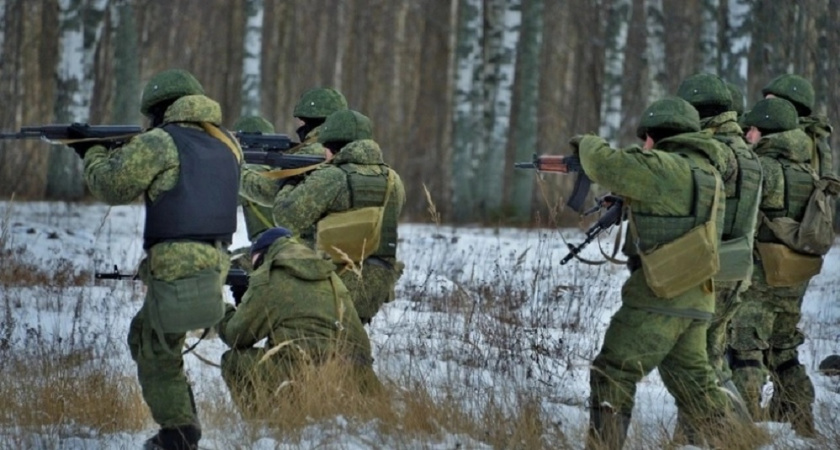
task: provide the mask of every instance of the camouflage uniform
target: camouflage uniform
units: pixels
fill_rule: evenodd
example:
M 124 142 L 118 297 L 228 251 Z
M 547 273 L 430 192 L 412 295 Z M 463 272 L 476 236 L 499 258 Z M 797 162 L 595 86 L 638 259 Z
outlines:
M 329 88 L 315 88 L 305 92 L 301 97 L 295 107 L 293 115 L 307 123 L 297 130 L 301 142 L 286 152 L 290 154 L 324 156 L 326 150 L 318 140 L 320 125 L 332 112 L 347 109 L 347 101 L 339 91 Z M 266 169 L 247 165 L 242 172 L 241 193 L 244 197 L 259 205 L 271 206 L 278 191 L 285 184 L 297 182 L 299 180 L 275 180 L 267 177 L 262 174 Z
M 738 113 L 733 110 L 732 91 L 724 81 L 715 75 L 702 73 L 689 76 L 678 88 L 678 96 L 692 104 L 699 112 L 701 129 L 711 132 L 717 140 L 725 144 L 726 166 L 722 174 L 726 196 L 726 203 L 721 252 L 721 271 L 715 279 L 715 314 L 707 333 L 707 352 L 712 366 L 715 370 L 722 386 L 734 391 L 731 381 L 731 371 L 724 357 L 727 348 L 726 341 L 728 325 L 740 305 L 739 292 L 745 291 L 749 286 L 752 269 L 751 257 L 753 249 L 752 238 L 755 228 L 760 193 L 761 169 L 756 156 L 743 138 L 743 131 L 737 123 Z M 743 97 L 737 92 L 739 103 L 743 104 Z
M 264 256 L 264 262 L 250 276 L 248 289 L 239 308 L 228 305 L 225 315 L 217 326 L 220 337 L 231 349 L 224 353 L 221 365 L 222 375 L 241 413 L 247 418 L 255 418 L 255 407 L 275 395 L 282 382 L 294 379 L 296 370 L 304 363 L 317 363 L 336 354 L 349 362 L 363 392 L 377 388 L 379 383 L 372 368 L 371 346 L 367 335 L 357 315 L 347 290 L 335 273 L 334 265 L 294 238 L 279 238 L 269 247 Z M 259 362 L 269 349 L 287 341 L 293 344 L 281 348 L 263 363 Z M 256 343 L 267 337 L 265 347 L 253 347 Z
M 360 207 L 358 203 L 364 200 L 353 196 L 351 181 L 357 177 L 374 180 L 378 186 L 363 193 L 382 201 L 385 194 L 387 176 L 390 171 L 394 174 L 394 183 L 386 210 L 382 228 L 383 232 L 381 248 L 362 263 L 363 272 L 361 277 L 346 267 L 339 268 L 340 277 L 350 292 L 362 322 L 368 323 L 378 311 L 382 304 L 393 300 L 395 284 L 401 275 L 404 265 L 396 259 L 397 233 L 396 227 L 398 218 L 405 201 L 405 191 L 399 175 L 384 163 L 379 145 L 369 138 L 347 140 L 352 141 L 341 149 L 330 162 L 311 172 L 298 184 L 284 186 L 277 195 L 274 202 L 274 223 L 288 228 L 314 248 L 318 222 L 328 214 L 346 211 Z M 335 113 L 330 118 L 346 113 L 365 117 L 360 114 L 347 110 Z M 331 123 L 329 118 L 322 127 L 322 132 Z M 330 135 L 321 135 L 321 143 L 325 142 Z
M 622 287 L 622 305 L 612 318 L 601 349 L 590 369 L 590 432 L 587 446 L 621 447 L 629 425 L 637 383 L 653 369 L 658 368 L 664 382 L 691 425 L 723 419 L 728 402 L 716 386 L 716 380 L 705 350 L 707 328 L 714 311 L 714 295 L 711 279 L 671 299 L 658 298 L 648 285 L 634 246 L 628 244 L 637 241 L 628 234 L 623 251 L 629 256 L 630 276 Z M 688 103 L 678 98 L 667 98 L 654 103 L 645 111 L 639 131 L 644 136 L 651 128 L 670 129 L 673 133 L 686 132 L 659 140 L 654 150 L 646 151 L 637 147 L 615 151 L 600 137 L 587 135 L 579 142 L 579 155 L 584 170 L 593 181 L 625 199 L 633 213 L 644 250 L 655 241 L 671 241 L 686 232 L 684 219 L 698 212 L 691 222 L 706 222 L 711 214 L 710 204 L 715 192 L 715 174 L 724 167 L 724 149 L 708 133 L 688 132 L 699 130 L 699 116 Z M 723 204 L 718 205 L 718 222 L 722 222 Z M 724 196 L 721 186 L 718 195 Z M 699 180 L 705 180 L 702 189 Z
M 127 204 L 144 195 L 147 202 L 147 221 L 144 237 L 147 256 L 141 263 L 139 272 L 142 280 L 148 287 L 143 306 L 131 322 L 128 341 L 132 357 L 136 363 L 139 383 L 154 420 L 161 426 L 161 432 L 146 443 L 146 448 L 195 448 L 201 433 L 192 393 L 183 369 L 182 349 L 187 329 L 210 326 L 221 317 L 223 311 L 222 284 L 230 264 L 225 241 L 208 242 L 190 239 L 156 240 L 148 238 L 150 227 L 157 225 L 150 222 L 151 208 L 178 192 L 182 175 L 182 148 L 175 144 L 177 133 L 195 133 L 222 145 L 204 131 L 208 127 L 218 127 L 221 121 L 221 108 L 216 102 L 202 95 L 188 95 L 179 97 L 165 109 L 160 126 L 138 135 L 114 151 L 101 146 L 90 148 L 84 158 L 84 175 L 92 194 L 109 204 Z M 220 211 L 231 223 L 231 235 L 236 225 L 235 194 L 238 172 L 237 149 L 224 148 L 231 153 L 221 155 L 229 160 L 229 169 L 222 164 L 231 184 L 230 210 Z M 153 78 L 144 92 L 144 113 L 151 114 L 147 108 L 154 97 L 159 82 L 187 77 L 199 87 L 185 90 L 203 92 L 192 76 L 181 71 L 165 71 Z M 173 292 L 185 283 L 190 284 L 189 293 L 184 294 L 190 305 L 207 305 L 200 310 L 164 314 L 164 308 L 178 307 L 183 295 Z M 205 209 L 218 210 L 218 205 L 198 205 Z M 168 104 L 173 99 L 165 98 L 158 103 Z
M 270 207 L 261 205 L 240 195 L 240 200 L 249 240 L 253 242 L 257 239 L 262 232 L 273 226 Z M 231 129 L 237 132 L 270 134 L 275 133 L 275 129 L 272 123 L 259 116 L 244 116 L 235 122 Z M 245 177 L 245 172 L 249 170 L 260 172 L 271 169 L 264 166 L 249 164 L 243 165 L 242 176 Z M 234 255 L 247 253 L 248 247 L 233 250 Z
M 814 400 L 814 390 L 805 368 L 799 361 L 797 347 L 804 342 L 804 336 L 797 326 L 801 317 L 801 307 L 808 282 L 788 287 L 771 287 L 767 283 L 764 269 L 757 251 L 751 288 L 742 295 L 744 304 L 732 320 L 730 342 L 732 357 L 733 380 L 746 400 L 754 415 L 760 414 L 759 406 L 761 387 L 769 373 L 776 389 L 770 404 L 770 416 L 776 420 L 791 421 L 798 433 L 808 436 L 815 435 L 811 407 Z M 763 189 L 760 212 L 771 217 L 780 214 L 800 220 L 816 176 L 810 165 L 810 138 L 797 125 L 795 110 L 784 99 L 764 99 L 744 116 L 744 123 L 766 130 L 754 147 L 764 171 Z M 756 236 L 757 242 L 779 242 L 765 225 L 760 224 Z M 783 118 L 787 114 L 787 123 L 771 128 L 759 119 L 764 116 L 771 117 L 775 114 Z

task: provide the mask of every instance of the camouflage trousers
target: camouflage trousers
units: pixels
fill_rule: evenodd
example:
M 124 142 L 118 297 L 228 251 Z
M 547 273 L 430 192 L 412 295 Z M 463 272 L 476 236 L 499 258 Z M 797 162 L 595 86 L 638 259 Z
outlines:
M 706 348 L 710 364 L 718 377 L 720 383 L 724 384 L 731 380 L 732 373 L 726 358 L 728 332 L 729 326 L 741 304 L 740 295 L 735 287 L 716 289 L 716 296 L 715 313 L 707 332 L 707 344 Z
M 758 419 L 767 418 L 768 412 L 771 420 L 791 422 L 799 434 L 810 435 L 814 434 L 812 406 L 815 396 L 813 385 L 798 357 L 798 346 L 804 342 L 804 335 L 797 327 L 801 317 L 801 307 L 807 284 L 793 287 L 778 288 L 768 287 L 763 280 L 763 273 L 761 279 L 742 295 L 743 305 L 732 320 L 730 342 L 732 361 L 733 380 L 750 408 L 753 416 Z M 767 413 L 760 407 L 761 389 L 768 375 L 774 386 L 774 391 Z
M 728 411 L 728 400 L 716 385 L 716 378 L 706 354 L 706 341 L 707 321 L 659 314 L 623 305 L 612 318 L 601 350 L 593 362 L 590 372 L 591 402 L 592 410 L 607 407 L 615 413 L 629 417 L 633 408 L 637 383 L 657 367 L 665 385 L 676 401 L 677 407 L 691 425 L 715 421 L 725 416 Z
M 394 290 L 397 282 L 402 273 L 404 267 L 403 263 L 396 261 L 393 267 L 381 260 L 374 262 L 370 261 L 375 258 L 369 258 L 363 267 L 361 276 L 353 271 L 342 267 L 337 272 L 350 294 L 360 319 L 364 325 L 369 323 L 384 303 L 393 301 L 395 294 Z

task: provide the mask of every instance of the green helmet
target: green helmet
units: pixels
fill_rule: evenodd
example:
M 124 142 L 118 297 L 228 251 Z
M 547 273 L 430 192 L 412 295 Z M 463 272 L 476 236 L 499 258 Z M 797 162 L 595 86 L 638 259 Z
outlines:
M 814 107 L 815 97 L 815 93 L 812 84 L 801 76 L 789 74 L 784 74 L 775 78 L 762 89 L 762 95 L 766 96 L 770 94 L 787 100 L 793 104 L 798 112 L 799 116 L 809 116 Z
M 637 135 L 640 139 L 644 139 L 649 129 L 653 129 L 670 130 L 680 132 L 693 132 L 700 131 L 700 120 L 698 112 L 692 105 L 682 98 L 670 96 L 654 102 L 645 109 L 637 129 Z
M 350 142 L 365 139 L 372 139 L 372 123 L 369 118 L 356 111 L 346 109 L 335 112 L 328 117 L 320 128 L 318 139 L 320 143 L 337 142 Z
M 148 116 L 151 111 L 152 107 L 161 102 L 172 100 L 189 95 L 204 95 L 204 89 L 197 79 L 190 73 L 184 70 L 178 69 L 165 70 L 154 75 L 146 85 L 143 92 L 141 102 L 141 112 Z
M 765 98 L 756 103 L 752 109 L 744 114 L 741 123 L 747 127 L 755 127 L 765 132 L 772 133 L 792 130 L 798 128 L 798 118 L 796 109 L 791 102 L 781 98 Z
M 270 134 L 275 132 L 274 125 L 264 118 L 259 116 L 243 116 L 234 123 L 232 130 L 247 133 L 257 133 Z
M 744 113 L 744 109 L 745 99 L 743 94 L 739 88 L 733 83 L 727 82 L 726 84 L 731 96 L 732 102 L 732 110 L 736 112 L 739 117 Z
M 339 91 L 331 88 L 315 88 L 304 93 L 296 105 L 293 113 L 294 117 L 303 118 L 325 118 L 334 112 L 341 110 L 346 110 L 348 106 L 346 99 Z
M 715 75 L 706 73 L 699 73 L 686 78 L 680 85 L 677 92 L 677 96 L 685 100 L 695 107 L 703 117 L 708 117 L 716 115 L 731 109 L 732 103 L 732 97 L 724 81 L 719 77 Z

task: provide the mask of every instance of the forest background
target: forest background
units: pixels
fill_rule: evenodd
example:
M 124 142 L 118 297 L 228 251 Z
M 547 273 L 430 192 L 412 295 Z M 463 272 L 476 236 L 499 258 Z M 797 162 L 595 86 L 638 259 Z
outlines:
M 146 125 L 138 106 L 143 85 L 155 72 L 173 67 L 191 70 L 202 83 L 208 95 L 220 102 L 228 127 L 242 114 L 264 114 L 281 132 L 294 135 L 293 107 L 303 91 L 316 86 L 333 86 L 345 94 L 351 107 L 369 116 L 387 162 L 400 172 L 409 194 L 403 219 L 419 221 L 428 217 L 424 185 L 444 222 L 525 224 L 551 217 L 569 220 L 574 216 L 557 208 L 571 189 L 573 177 L 548 177 L 536 184 L 533 172 L 513 169 L 513 161 L 529 161 L 533 153 L 566 153 L 571 135 L 594 131 L 619 146 L 635 144 L 636 120 L 648 103 L 676 90 L 683 78 L 698 72 L 715 73 L 742 88 L 748 107 L 760 98 L 761 87 L 780 73 L 798 73 L 813 82 L 817 95 L 816 113 L 840 118 L 840 0 L 135 0 L 0 0 L 0 129 L 11 132 L 25 125 L 73 122 Z M 85 198 L 78 157 L 68 148 L 35 142 L 0 141 L 0 198 L 77 200 Z M 836 162 L 839 144 L 836 132 L 832 139 Z

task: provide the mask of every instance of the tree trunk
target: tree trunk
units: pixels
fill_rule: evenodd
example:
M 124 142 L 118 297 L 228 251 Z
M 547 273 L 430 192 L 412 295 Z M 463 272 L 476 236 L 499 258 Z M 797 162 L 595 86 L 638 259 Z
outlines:
M 609 6 L 605 31 L 604 81 L 600 109 L 600 119 L 601 123 L 598 135 L 616 145 L 622 117 L 622 91 L 624 79 L 624 60 L 628 34 L 628 28 L 632 9 L 631 0 L 612 0 Z
M 537 150 L 538 124 L 537 112 L 540 95 L 540 55 L 542 47 L 544 0 L 523 0 L 522 29 L 519 45 L 517 69 L 517 104 L 513 134 L 514 156 L 515 161 L 528 161 Z M 526 223 L 531 217 L 531 209 L 534 186 L 534 175 L 529 171 L 517 170 L 511 175 L 512 185 L 510 200 L 514 218 L 517 222 Z
M 60 51 L 61 56 L 56 70 L 57 92 L 54 114 L 56 123 L 84 122 L 88 120 L 94 82 L 93 71 L 94 55 L 102 30 L 104 13 L 108 0 L 92 0 L 88 3 L 78 0 L 58 0 L 59 6 Z M 46 196 L 50 199 L 73 200 L 81 199 L 84 194 L 81 159 L 67 148 L 62 146 L 53 146 L 50 150 Z
M 140 107 L 140 98 L 141 90 L 139 74 L 138 53 L 138 43 L 134 8 L 129 0 L 117 0 L 112 5 L 112 14 L 114 26 L 114 80 L 115 88 L 112 123 L 121 124 L 136 124 L 141 122 Z
M 483 7 L 482 0 L 460 0 L 458 12 L 458 22 L 456 56 L 455 89 L 453 101 L 453 178 L 452 209 L 455 213 L 455 221 L 464 221 L 475 217 L 477 199 L 477 194 L 474 189 L 477 181 L 477 166 L 476 155 L 484 153 L 475 148 L 483 142 L 484 136 L 482 130 L 483 111 L 480 106 L 482 84 L 476 82 L 481 73 L 482 64 L 483 18 Z
M 701 34 L 698 41 L 701 60 L 701 71 L 714 74 L 719 73 L 720 67 L 720 63 L 718 39 L 718 17 L 720 6 L 720 0 L 702 0 L 701 7 Z
M 664 16 L 662 6 L 662 0 L 646 0 L 647 46 L 646 51 L 648 66 L 648 77 L 649 83 L 648 100 L 648 104 L 663 97 L 666 91 L 664 86 L 667 78 L 665 71 L 665 37 Z
M 495 0 L 489 16 L 490 29 L 488 33 L 487 52 L 487 74 L 484 80 L 488 100 L 487 109 L 490 113 L 487 128 L 489 136 L 485 155 L 477 155 L 483 166 L 481 179 L 483 186 L 481 191 L 483 215 L 485 219 L 500 217 L 504 196 L 505 158 L 508 141 L 516 64 L 516 49 L 519 38 L 519 30 L 522 18 L 521 11 L 521 0 Z
M 243 51 L 242 74 L 242 102 L 241 115 L 261 115 L 260 101 L 261 97 L 261 64 L 264 10 L 263 0 L 245 0 L 246 21 Z
M 727 8 L 726 25 L 723 35 L 724 39 L 721 43 L 722 50 L 721 54 L 722 66 L 721 74 L 723 78 L 739 87 L 747 99 L 752 98 L 747 87 L 749 60 L 749 53 L 751 45 L 751 4 L 749 0 L 727 0 Z

